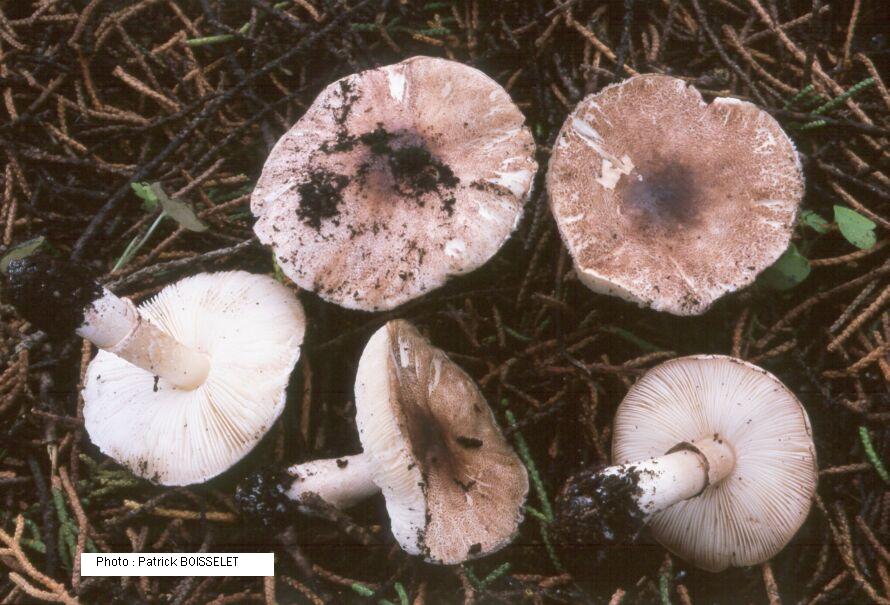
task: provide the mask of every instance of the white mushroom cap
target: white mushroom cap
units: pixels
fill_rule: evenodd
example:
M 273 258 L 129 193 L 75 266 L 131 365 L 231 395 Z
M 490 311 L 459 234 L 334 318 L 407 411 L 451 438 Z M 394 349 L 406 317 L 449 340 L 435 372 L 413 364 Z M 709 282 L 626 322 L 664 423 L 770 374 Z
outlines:
M 521 113 L 501 86 L 477 69 L 443 59 L 415 57 L 402 62 L 350 75 L 328 86 L 299 121 L 275 144 L 252 195 L 251 208 L 258 219 L 254 229 L 261 242 L 272 246 L 282 270 L 299 286 L 317 292 L 322 298 L 348 308 L 369 310 L 390 309 L 442 285 L 451 276 L 472 271 L 494 256 L 516 227 L 538 168 L 534 158 L 534 141 Z
M 184 345 L 208 356 L 210 367 L 206 380 L 194 390 L 180 389 L 109 352 L 101 350 L 89 366 L 83 391 L 85 425 L 91 439 L 101 450 L 140 476 L 165 485 L 181 485 L 202 482 L 228 469 L 251 450 L 283 411 L 290 374 L 298 359 L 306 325 L 302 306 L 290 290 L 267 276 L 235 271 L 195 275 L 168 286 L 137 309 L 142 318 Z
M 580 102 L 561 128 L 550 159 L 547 184 L 552 210 L 563 238 L 573 258 L 578 278 L 595 292 L 612 294 L 651 308 L 681 315 L 702 314 L 716 299 L 752 283 L 757 274 L 777 260 L 788 246 L 804 189 L 802 169 L 794 145 L 775 120 L 753 104 L 725 97 L 706 104 L 697 90 L 680 79 L 659 75 L 642 75 L 604 89 Z
M 735 466 L 725 478 L 706 487 L 700 494 L 653 515 L 649 523 L 657 540 L 668 549 L 697 566 L 710 571 L 761 563 L 780 551 L 805 521 L 817 483 L 817 463 L 808 416 L 799 401 L 775 376 L 754 365 L 727 356 L 705 355 L 674 359 L 652 369 L 635 384 L 620 405 L 614 423 L 613 464 L 625 464 L 662 456 L 677 445 L 711 437 L 729 445 L 735 454 Z
M 529 485 L 525 467 L 504 438 L 491 411 L 472 379 L 429 342 L 408 322 L 392 320 L 373 335 L 361 357 L 356 384 L 356 419 L 365 454 L 374 460 L 373 478 L 384 494 L 394 536 L 406 552 L 423 555 L 428 561 L 451 565 L 491 553 L 509 543 L 518 530 Z

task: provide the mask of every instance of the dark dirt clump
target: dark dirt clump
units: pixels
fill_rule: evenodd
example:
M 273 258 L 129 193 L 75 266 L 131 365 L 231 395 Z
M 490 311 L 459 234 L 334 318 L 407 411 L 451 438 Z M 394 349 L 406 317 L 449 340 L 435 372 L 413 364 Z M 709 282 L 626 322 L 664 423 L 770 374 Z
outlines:
M 403 185 L 410 194 L 420 195 L 438 190 L 440 186 L 446 188 L 453 188 L 459 183 L 459 179 L 455 176 L 450 167 L 433 157 L 431 153 L 420 145 L 391 149 L 388 156 L 388 162 L 393 175 L 397 182 Z
M 336 122 L 343 128 L 355 102 L 358 98 L 358 93 L 355 92 L 353 84 L 348 79 L 343 79 L 339 81 L 340 91 L 340 95 L 342 99 L 342 104 L 337 110 Z
M 338 153 L 350 151 L 358 145 L 365 145 L 373 156 L 358 167 L 358 178 L 363 178 L 373 169 L 385 166 L 392 176 L 396 191 L 401 195 L 413 197 L 422 208 L 425 204 L 424 195 L 431 193 L 439 193 L 442 200 L 442 209 L 451 217 L 456 201 L 454 197 L 442 195 L 443 190 L 453 189 L 461 182 L 451 168 L 432 154 L 423 144 L 413 142 L 405 144 L 406 139 L 415 138 L 406 133 L 393 133 L 385 129 L 381 123 L 374 130 L 357 136 L 351 135 L 341 128 L 334 142 L 322 144 L 321 150 L 325 153 Z
M 34 325 L 53 337 L 71 336 L 84 321 L 84 313 L 91 303 L 102 295 L 102 288 L 96 281 L 93 272 L 83 265 L 57 260 L 42 254 L 12 261 L 9 265 L 4 291 L 4 299 L 17 308 L 21 315 Z
M 570 478 L 566 483 L 556 502 L 558 531 L 565 542 L 577 544 L 610 546 L 628 544 L 635 540 L 645 526 L 645 515 L 637 504 L 637 498 L 643 493 L 639 486 L 639 471 L 631 466 L 624 475 L 605 475 L 595 471 L 584 471 Z
M 394 145 L 403 135 L 391 133 L 379 125 L 375 130 L 358 137 L 358 141 L 366 145 L 374 155 L 384 158 L 401 193 L 415 196 L 420 204 L 423 194 L 439 191 L 443 188 L 452 189 L 458 185 L 460 181 L 451 168 L 437 158 L 422 144 Z
M 273 528 L 283 527 L 295 510 L 296 505 L 285 493 L 294 479 L 285 472 L 272 470 L 263 470 L 254 473 L 246 477 L 238 486 L 234 496 L 236 505 L 244 516 L 266 527 Z
M 308 225 L 319 231 L 323 220 L 338 216 L 339 206 L 342 201 L 342 192 L 348 183 L 348 177 L 322 169 L 311 171 L 308 179 L 297 187 L 301 202 L 297 210 L 298 216 Z

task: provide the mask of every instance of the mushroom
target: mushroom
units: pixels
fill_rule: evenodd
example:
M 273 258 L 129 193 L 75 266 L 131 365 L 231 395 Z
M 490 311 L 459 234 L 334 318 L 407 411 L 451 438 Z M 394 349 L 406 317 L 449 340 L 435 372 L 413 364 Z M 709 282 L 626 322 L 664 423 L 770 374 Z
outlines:
M 785 546 L 806 519 L 817 484 L 817 465 L 809 419 L 800 402 L 775 376 L 752 364 L 719 354 L 677 358 L 651 369 L 631 389 L 615 413 L 612 455 L 614 465 L 598 471 L 585 471 L 569 479 L 557 502 L 563 534 L 579 542 L 617 544 L 633 539 L 646 523 L 663 546 L 702 569 L 715 572 L 734 566 L 754 565 L 770 559 Z
M 364 452 L 336 459 L 311 461 L 293 466 L 287 471 L 290 480 L 275 488 L 297 502 L 310 501 L 315 496 L 336 507 L 345 508 L 381 490 L 390 516 L 392 533 L 405 552 L 422 556 L 431 563 L 455 564 L 496 551 L 511 541 L 522 519 L 528 484 L 526 469 L 503 436 L 489 406 L 470 377 L 407 322 L 398 320 L 387 323 L 372 336 L 360 358 L 355 387 L 356 422 Z M 252 493 L 265 481 L 260 473 L 238 491 L 242 494 Z M 257 496 L 255 502 L 266 503 L 266 496 Z
M 138 308 L 128 299 L 118 297 L 95 282 L 90 272 L 78 265 L 36 257 L 11 262 L 5 295 L 27 319 L 46 332 L 79 334 L 101 349 L 88 366 L 83 391 L 85 428 L 98 448 L 140 476 L 165 485 L 182 485 L 204 481 L 228 469 L 251 450 L 282 412 L 290 374 L 299 357 L 306 323 L 301 304 L 287 288 L 268 277 L 239 271 L 195 275 L 168 286 Z
M 260 241 L 271 246 L 284 273 L 301 287 L 345 308 L 368 310 L 391 309 L 442 285 L 450 276 L 473 271 L 495 254 L 516 228 L 537 172 L 534 141 L 521 113 L 501 86 L 478 70 L 452 61 L 421 56 L 342 78 L 325 88 L 301 119 L 276 144 L 266 162 L 251 199 L 251 210 L 259 218 L 254 229 Z
M 788 247 L 805 184 L 794 144 L 770 115 L 752 104 L 732 98 L 717 98 L 708 105 L 696 89 L 677 78 L 660 75 L 641 75 L 609 87 L 581 101 L 563 125 L 554 145 L 546 181 L 553 214 L 581 282 L 596 292 L 614 295 L 653 309 L 681 315 L 702 314 L 719 297 L 749 285 L 761 271 L 776 261 Z

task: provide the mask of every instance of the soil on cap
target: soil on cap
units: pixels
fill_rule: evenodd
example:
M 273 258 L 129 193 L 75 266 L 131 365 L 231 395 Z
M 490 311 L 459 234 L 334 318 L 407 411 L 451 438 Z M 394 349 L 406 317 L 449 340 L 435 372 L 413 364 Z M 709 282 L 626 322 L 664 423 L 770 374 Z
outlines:
M 447 192 L 457 186 L 460 181 L 451 168 L 433 155 L 424 145 L 412 141 L 418 137 L 405 133 L 391 133 L 378 124 L 376 130 L 357 136 L 349 135 L 342 127 L 334 142 L 322 144 L 321 151 L 327 154 L 347 152 L 359 145 L 366 147 L 370 156 L 359 165 L 356 174 L 359 183 L 365 187 L 367 183 L 367 175 L 374 170 L 388 170 L 392 177 L 395 191 L 400 195 L 414 200 L 420 208 L 426 205 L 425 195 L 434 193 L 439 195 L 442 210 L 452 216 L 456 198 Z M 335 173 L 323 168 L 313 168 L 304 182 L 296 187 L 301 199 L 297 212 L 300 219 L 315 230 L 320 230 L 323 221 L 339 216 L 344 190 L 350 182 L 350 176 Z
M 303 222 L 319 231 L 324 220 L 337 218 L 345 187 L 354 177 L 362 188 L 368 186 L 367 175 L 373 171 L 387 171 L 391 177 L 395 193 L 405 198 L 413 199 L 419 207 L 425 207 L 428 194 L 436 194 L 440 200 L 441 208 L 449 217 L 453 215 L 456 198 L 449 192 L 461 182 L 452 169 L 433 154 L 423 142 L 423 138 L 419 133 L 406 131 L 390 132 L 379 122 L 374 130 L 356 136 L 348 131 L 347 121 L 359 94 L 351 81 L 344 79 L 339 82 L 340 105 L 330 107 L 337 125 L 337 132 L 333 141 L 327 141 L 320 146 L 320 152 L 326 155 L 350 152 L 359 146 L 366 148 L 369 156 L 358 165 L 355 175 L 334 174 L 323 168 L 312 168 L 308 179 L 298 186 L 301 202 L 297 212 Z
M 17 309 L 22 316 L 35 326 L 52 337 L 59 338 L 73 335 L 74 331 L 83 324 L 85 312 L 91 307 L 92 303 L 102 296 L 102 289 L 95 279 L 94 273 L 83 265 L 58 260 L 40 255 L 12 261 L 9 265 L 3 297 Z
M 343 127 L 351 111 L 354 104 L 359 97 L 358 93 L 355 92 L 355 87 L 348 78 L 344 78 L 339 81 L 339 91 L 342 101 L 341 106 L 335 110 L 336 114 L 335 120 L 337 124 Z
M 632 543 L 645 526 L 645 515 L 636 503 L 642 491 L 639 485 L 640 472 L 634 467 L 629 467 L 623 475 L 603 475 L 596 471 L 584 471 L 570 478 L 563 488 L 556 502 L 557 510 L 557 530 L 564 541 L 577 544 L 610 546 Z M 597 556 L 605 556 L 605 550 Z
M 338 216 L 341 202 L 343 189 L 348 185 L 348 177 L 322 169 L 315 169 L 310 172 L 307 180 L 296 187 L 300 196 L 301 202 L 297 209 L 298 216 L 304 223 L 319 231 L 323 221 Z
M 415 196 L 419 205 L 423 205 L 421 198 L 424 194 L 454 188 L 460 182 L 451 168 L 433 155 L 423 144 L 409 141 L 416 137 L 407 132 L 391 133 L 379 123 L 376 129 L 358 137 L 357 141 L 367 146 L 373 155 L 384 160 L 390 171 L 396 184 L 397 191 L 405 195 Z M 371 169 L 374 157 L 360 167 L 360 171 Z

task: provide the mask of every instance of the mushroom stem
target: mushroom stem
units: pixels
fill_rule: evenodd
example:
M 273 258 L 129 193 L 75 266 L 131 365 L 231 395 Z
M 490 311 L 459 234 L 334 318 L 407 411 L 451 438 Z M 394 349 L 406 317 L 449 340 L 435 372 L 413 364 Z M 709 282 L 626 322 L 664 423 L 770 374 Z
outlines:
M 333 459 L 317 460 L 295 465 L 289 468 L 288 473 L 295 478 L 286 494 L 292 499 L 299 502 L 305 493 L 314 493 L 333 506 L 341 509 L 346 508 L 380 491 L 379 487 L 372 480 L 373 463 L 365 453 Z
M 84 312 L 83 321 L 75 333 L 89 340 L 98 347 L 108 351 L 144 370 L 153 374 L 179 388 L 189 390 L 195 389 L 205 381 L 209 372 L 210 364 L 206 355 L 184 345 L 157 327 L 142 319 L 133 303 L 128 299 L 118 297 L 103 287 L 102 296 L 94 301 Z
M 584 471 L 569 479 L 557 502 L 560 530 L 569 541 L 614 544 L 633 541 L 651 517 L 681 501 L 696 497 L 708 486 L 716 484 L 728 476 L 735 466 L 735 452 L 718 434 L 689 443 L 679 443 L 663 456 L 607 467 L 596 472 Z
M 131 301 L 117 296 L 98 284 L 91 270 L 83 265 L 59 260 L 43 255 L 34 255 L 23 259 L 14 260 L 8 264 L 4 295 L 26 319 L 38 328 L 55 336 L 68 337 L 74 332 L 137 367 L 153 374 L 178 388 L 191 390 L 202 384 L 209 373 L 209 359 L 203 354 L 180 343 L 173 337 L 143 319 Z
M 735 464 L 734 452 L 726 442 L 718 437 L 710 437 L 690 443 L 680 443 L 665 455 L 638 462 L 607 467 L 600 472 L 604 475 L 614 475 L 634 481 L 638 489 L 636 503 L 647 518 L 681 501 L 697 496 L 709 485 L 719 482 L 731 472 Z

